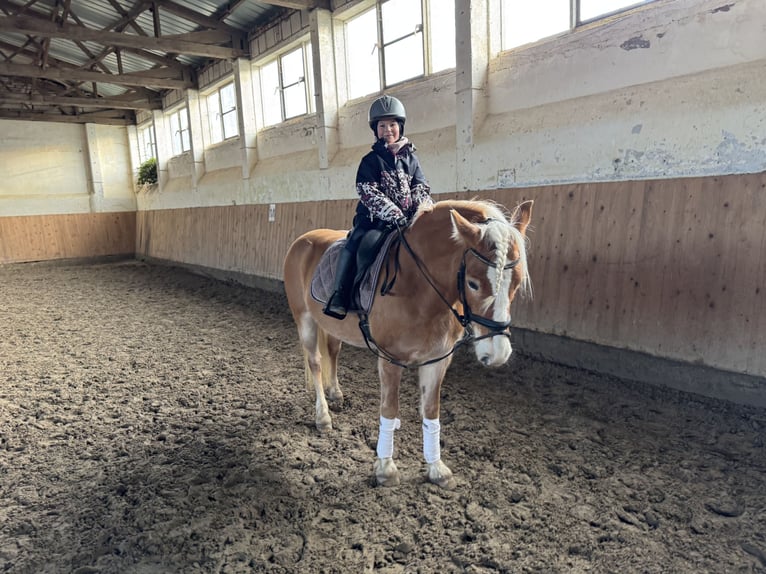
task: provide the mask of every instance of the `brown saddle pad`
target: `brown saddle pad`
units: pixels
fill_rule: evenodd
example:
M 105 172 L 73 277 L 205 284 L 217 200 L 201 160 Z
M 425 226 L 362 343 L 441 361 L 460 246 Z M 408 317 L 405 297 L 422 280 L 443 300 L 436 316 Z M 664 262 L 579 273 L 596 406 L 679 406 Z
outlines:
M 359 284 L 358 292 L 352 294 L 349 311 L 351 312 L 368 314 L 371 310 L 375 295 L 375 290 L 383 263 L 394 239 L 398 236 L 396 232 L 392 232 L 385 239 L 374 261 L 368 268 Z M 330 245 L 321 258 L 312 278 L 310 290 L 312 298 L 324 306 L 332 294 L 334 285 L 334 280 L 338 257 L 347 240 L 342 238 Z

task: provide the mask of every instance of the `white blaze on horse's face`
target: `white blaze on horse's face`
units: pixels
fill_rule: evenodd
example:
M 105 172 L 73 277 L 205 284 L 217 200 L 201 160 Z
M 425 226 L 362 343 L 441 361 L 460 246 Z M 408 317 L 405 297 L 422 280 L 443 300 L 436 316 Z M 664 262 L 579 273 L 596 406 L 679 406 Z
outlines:
M 472 313 L 502 324 L 510 322 L 511 291 L 513 276 L 513 270 L 502 270 L 503 260 L 499 268 L 481 264 L 471 266 L 475 274 L 467 275 L 466 296 L 466 301 L 471 308 Z M 508 336 L 499 332 L 497 335 L 478 340 L 474 346 L 477 359 L 486 366 L 499 366 L 508 361 L 512 352 L 511 344 Z M 473 327 L 477 336 L 487 334 L 490 329 L 474 323 Z
M 482 262 L 479 257 L 467 256 L 465 274 L 465 302 L 471 310 L 471 314 L 492 321 L 498 325 L 509 324 L 511 319 L 511 304 L 518 289 L 529 282 L 526 276 L 526 257 L 523 232 L 530 212 L 525 211 L 522 229 L 509 224 L 505 217 L 496 217 L 483 224 L 472 224 L 461 217 L 453 215 L 455 230 L 453 237 L 463 240 L 468 248 L 480 253 L 486 262 Z M 507 362 L 512 352 L 510 337 L 504 332 L 497 330 L 493 336 L 479 337 L 492 334 L 490 329 L 473 321 L 473 328 L 478 339 L 474 346 L 477 359 L 486 366 L 498 366 Z M 506 265 L 514 260 L 517 264 L 506 270 Z

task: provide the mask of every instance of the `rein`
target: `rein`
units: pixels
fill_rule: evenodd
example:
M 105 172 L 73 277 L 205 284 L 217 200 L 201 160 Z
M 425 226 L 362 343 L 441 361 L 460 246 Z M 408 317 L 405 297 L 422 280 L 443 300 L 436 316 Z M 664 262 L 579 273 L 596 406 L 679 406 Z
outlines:
M 396 247 L 394 276 L 388 281 L 388 265 L 386 269 L 386 276 L 381 287 L 381 296 L 388 294 L 392 289 L 399 271 L 399 247 L 403 244 L 415 263 L 421 274 L 464 329 L 463 336 L 455 343 L 450 351 L 438 357 L 419 363 L 403 363 L 377 344 L 371 334 L 367 314 L 360 314 L 359 326 L 369 350 L 377 356 L 386 360 L 390 363 L 403 368 L 417 368 L 438 362 L 452 355 L 458 348 L 467 343 L 474 342 L 500 335 L 510 338 L 509 328 L 512 321 L 500 322 L 473 313 L 466 299 L 465 286 L 466 256 L 469 252 L 488 267 L 497 268 L 496 264 L 472 248 L 466 249 L 463 254 L 460 268 L 457 275 L 457 286 L 461 304 L 464 310 L 462 314 L 448 301 L 433 281 L 425 265 L 412 248 L 406 238 L 402 229 L 397 229 L 399 237 Z M 474 333 L 472 323 L 476 323 L 488 329 L 488 333 L 477 337 Z M 502 270 L 512 269 L 520 262 L 518 258 L 503 266 Z

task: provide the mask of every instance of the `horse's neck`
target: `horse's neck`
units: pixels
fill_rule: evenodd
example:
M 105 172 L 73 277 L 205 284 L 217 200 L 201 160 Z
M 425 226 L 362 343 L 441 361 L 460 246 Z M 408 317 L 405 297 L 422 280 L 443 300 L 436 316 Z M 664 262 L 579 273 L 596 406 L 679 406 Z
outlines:
M 452 224 L 448 210 L 435 210 L 431 213 L 420 217 L 407 235 L 407 241 L 430 277 L 440 288 L 445 297 L 457 297 L 456 277 L 463 251 L 457 243 L 452 239 Z M 416 268 L 412 271 L 418 272 Z

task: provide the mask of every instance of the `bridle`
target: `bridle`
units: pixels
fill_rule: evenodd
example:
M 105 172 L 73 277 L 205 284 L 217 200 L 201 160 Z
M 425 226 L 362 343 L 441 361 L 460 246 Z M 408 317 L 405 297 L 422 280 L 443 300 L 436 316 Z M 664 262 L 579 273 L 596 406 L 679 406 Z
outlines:
M 466 255 L 471 254 L 489 268 L 498 268 L 497 264 L 484 256 L 473 248 L 466 249 L 463 254 L 460 267 L 457 274 L 457 286 L 460 302 L 463 308 L 463 313 L 459 312 L 446 298 L 433 281 L 424 263 L 416 254 L 407 240 L 402 229 L 398 229 L 399 241 L 396 247 L 395 266 L 394 275 L 390 281 L 384 280 L 381 290 L 381 296 L 385 296 L 391 289 L 395 282 L 399 267 L 398 248 L 403 245 L 412 258 L 421 274 L 464 329 L 463 336 L 455 344 L 451 350 L 439 357 L 419 363 L 402 363 L 375 342 L 371 334 L 367 314 L 360 314 L 359 327 L 364 337 L 367 347 L 380 358 L 384 359 L 393 364 L 405 368 L 417 368 L 438 362 L 453 354 L 459 347 L 470 342 L 474 342 L 497 336 L 505 336 L 510 340 L 511 335 L 508 330 L 512 321 L 500 322 L 474 313 L 468 304 L 465 287 L 466 279 Z M 515 268 L 520 263 L 520 257 L 505 264 L 500 272 Z M 479 336 L 475 336 L 473 328 L 474 323 L 488 329 L 487 333 Z

